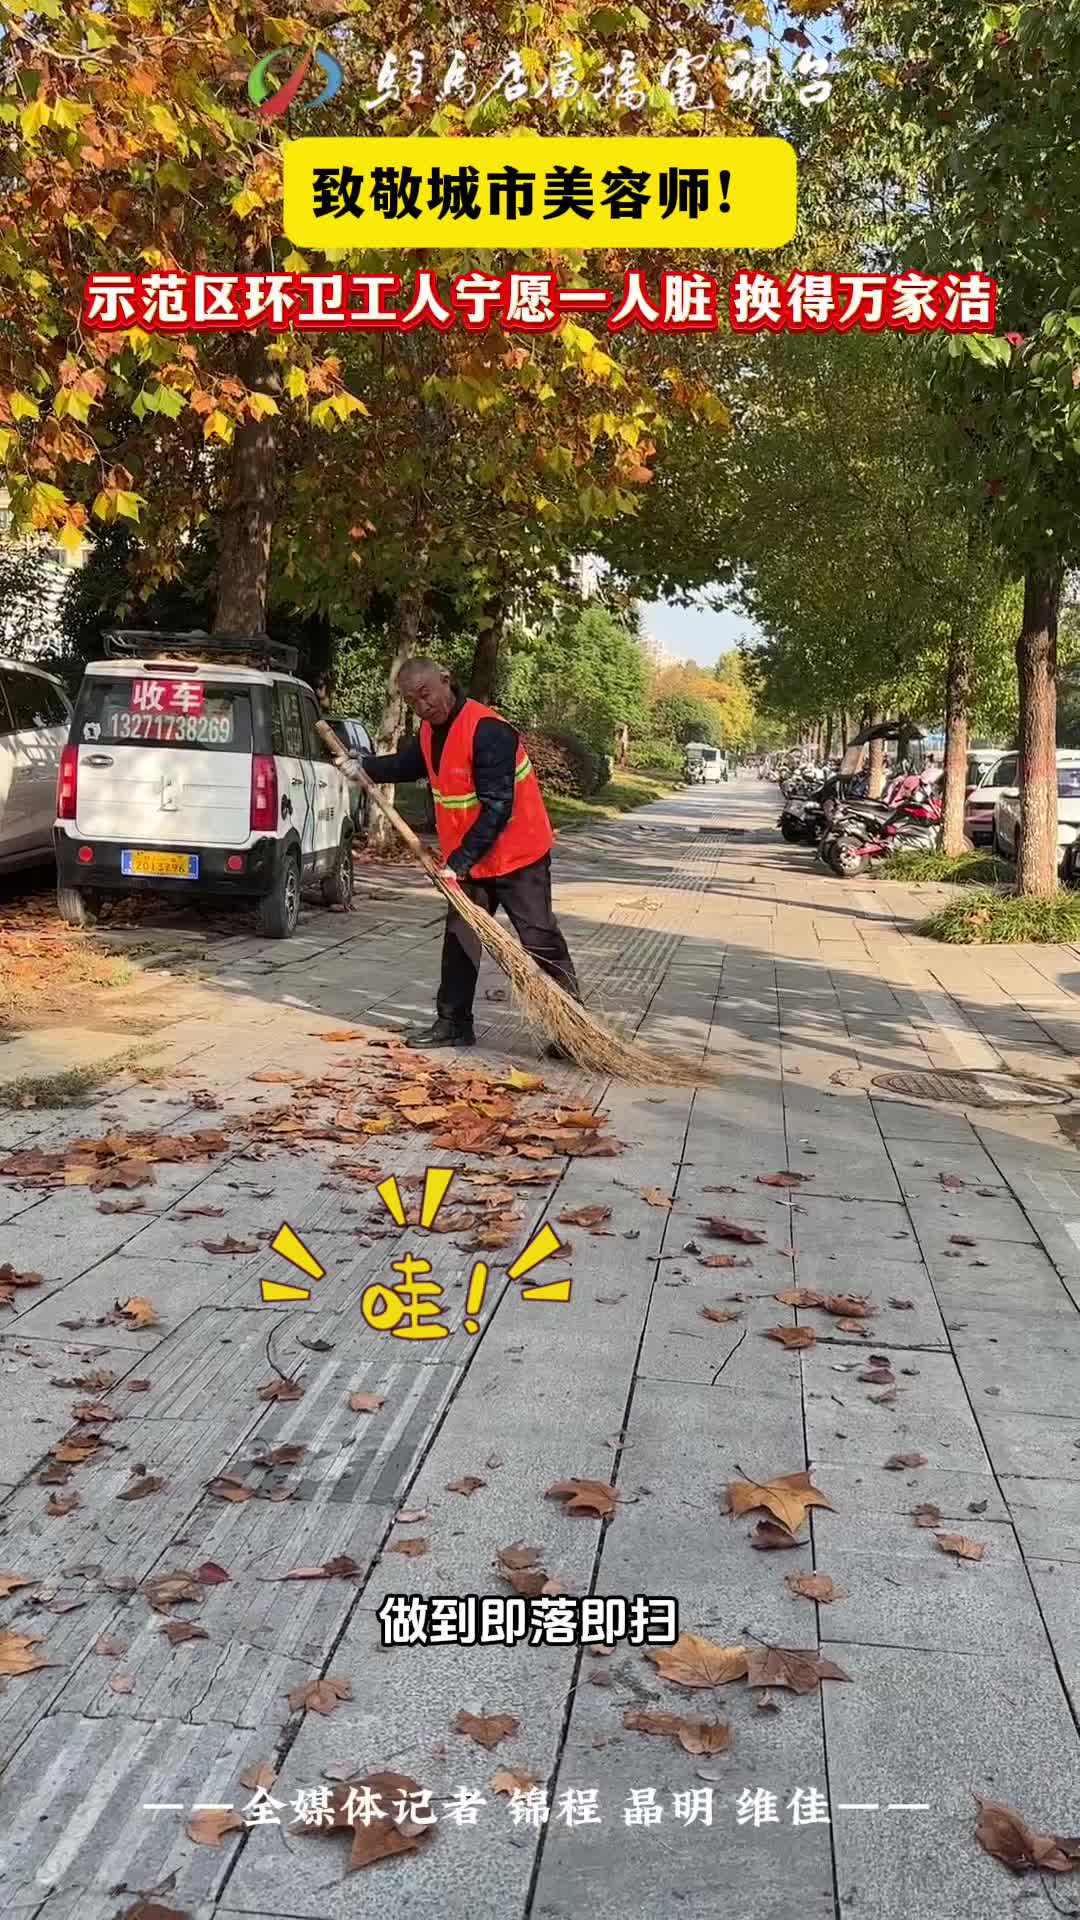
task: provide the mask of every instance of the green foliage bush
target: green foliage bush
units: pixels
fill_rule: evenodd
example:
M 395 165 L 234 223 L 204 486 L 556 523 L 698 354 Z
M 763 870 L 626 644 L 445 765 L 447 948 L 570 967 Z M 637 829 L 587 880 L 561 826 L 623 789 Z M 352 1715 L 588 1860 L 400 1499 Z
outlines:
M 524 731 L 521 737 L 544 792 L 561 797 L 587 798 L 605 784 L 608 774 L 606 762 L 577 734 L 561 730 Z
M 634 768 L 653 770 L 677 777 L 682 774 L 684 765 L 683 750 L 668 739 L 650 736 L 639 740 L 632 740 L 630 748 L 630 763 Z

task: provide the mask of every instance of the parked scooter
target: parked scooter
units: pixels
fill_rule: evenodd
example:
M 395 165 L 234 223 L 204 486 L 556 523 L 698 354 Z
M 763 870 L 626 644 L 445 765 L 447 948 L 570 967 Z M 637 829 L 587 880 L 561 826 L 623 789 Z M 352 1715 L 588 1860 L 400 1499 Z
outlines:
M 786 787 L 784 805 L 778 820 L 779 830 L 786 841 L 792 844 L 815 845 L 825 825 L 825 817 L 820 799 L 826 783 L 826 775 L 824 769 L 808 766 L 800 769 Z
M 894 781 L 882 803 L 846 800 L 837 805 L 830 826 L 820 841 L 820 858 L 840 877 L 855 877 L 898 851 L 934 851 L 941 845 L 942 807 L 940 794 L 925 785 L 918 777 L 906 774 Z

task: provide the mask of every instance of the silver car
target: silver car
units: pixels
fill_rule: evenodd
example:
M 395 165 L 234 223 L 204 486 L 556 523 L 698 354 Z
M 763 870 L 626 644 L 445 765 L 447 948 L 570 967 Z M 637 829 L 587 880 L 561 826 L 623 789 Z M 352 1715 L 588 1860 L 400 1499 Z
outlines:
M 61 684 L 55 677 L 29 664 L 0 658 L 0 872 L 52 860 L 57 776 L 62 751 L 67 739 L 73 709 Z

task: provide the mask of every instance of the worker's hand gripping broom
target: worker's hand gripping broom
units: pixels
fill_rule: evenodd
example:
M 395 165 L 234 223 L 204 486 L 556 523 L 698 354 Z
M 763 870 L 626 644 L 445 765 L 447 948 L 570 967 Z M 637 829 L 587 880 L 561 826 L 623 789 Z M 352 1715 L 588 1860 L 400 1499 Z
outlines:
M 389 820 L 397 835 L 509 980 L 516 1001 L 527 1020 L 585 1070 L 633 1083 L 664 1085 L 692 1084 L 717 1078 L 716 1069 L 685 1056 L 656 1053 L 622 1037 L 585 1008 L 539 968 L 517 940 L 451 878 L 358 763 L 346 753 L 329 722 L 319 721 L 316 729 L 328 752 L 351 784 L 363 790 Z

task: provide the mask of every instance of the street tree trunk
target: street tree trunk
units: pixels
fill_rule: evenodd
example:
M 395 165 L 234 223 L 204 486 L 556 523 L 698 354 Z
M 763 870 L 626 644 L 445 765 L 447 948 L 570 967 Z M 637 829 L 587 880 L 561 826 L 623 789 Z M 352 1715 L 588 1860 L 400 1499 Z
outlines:
M 884 786 L 885 768 L 885 741 L 878 737 L 869 743 L 868 776 L 868 798 L 879 799 Z M 869 710 L 867 725 L 878 725 L 881 720 L 881 708 L 874 707 Z
M 275 515 L 276 416 L 257 419 L 245 418 L 236 431 L 232 449 L 232 462 L 217 570 L 217 593 L 213 627 L 216 634 L 257 635 L 265 632 L 272 535 Z M 281 390 L 280 376 L 258 337 L 242 351 L 238 372 L 247 388 L 277 397 Z
M 1025 577 L 1022 629 L 1016 647 L 1020 708 L 1020 747 L 1021 829 L 1016 891 L 1023 896 L 1045 898 L 1055 894 L 1058 884 L 1056 741 L 1056 688 L 1058 615 L 1063 583 L 1060 569 L 1030 567 Z
M 948 855 L 959 855 L 965 848 L 964 814 L 967 784 L 969 678 L 970 663 L 965 641 L 954 633 L 950 639 L 946 691 L 946 727 L 943 800 L 942 849 Z
M 469 682 L 469 692 L 472 698 L 492 705 L 496 692 L 501 646 L 505 627 L 506 611 L 505 603 L 499 598 L 488 603 L 484 610 L 483 623 L 478 629 L 472 659 Z
M 834 723 L 832 713 L 826 717 L 822 757 L 823 763 L 827 763 L 831 755 L 832 749 Z
M 397 685 L 397 675 L 406 660 L 416 654 L 421 620 L 421 596 L 412 588 L 399 595 L 395 607 L 395 624 L 398 638 L 397 645 L 389 671 L 387 695 L 376 732 L 376 752 L 381 755 L 395 752 L 404 731 L 405 703 Z M 369 827 L 368 842 L 375 853 L 386 853 L 397 845 L 394 831 L 382 813 L 375 811 Z M 384 796 L 393 804 L 395 788 L 390 785 L 383 787 Z

